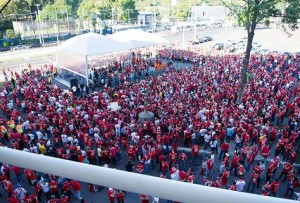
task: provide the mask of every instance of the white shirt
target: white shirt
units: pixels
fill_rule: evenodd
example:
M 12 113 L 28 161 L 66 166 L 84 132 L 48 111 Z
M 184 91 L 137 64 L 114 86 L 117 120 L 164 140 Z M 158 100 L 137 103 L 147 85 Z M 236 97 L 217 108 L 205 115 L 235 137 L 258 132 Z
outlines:
M 244 188 L 245 184 L 245 181 L 243 180 L 238 180 L 236 183 L 236 191 L 242 192 Z
M 24 198 L 27 191 L 23 188 L 21 187 L 19 187 L 15 189 L 14 192 L 18 198 L 18 199 L 22 200 Z
M 40 185 L 42 189 L 43 192 L 45 193 L 49 192 L 49 184 L 47 182 L 43 183 L 43 181 Z

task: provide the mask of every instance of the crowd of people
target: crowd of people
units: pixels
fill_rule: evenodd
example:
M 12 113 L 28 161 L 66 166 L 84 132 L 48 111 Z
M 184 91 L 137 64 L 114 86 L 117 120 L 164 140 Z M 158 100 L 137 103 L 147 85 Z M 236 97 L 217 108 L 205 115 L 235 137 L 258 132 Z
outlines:
M 47 76 L 56 69 L 52 66 L 46 66 L 42 69 L 29 69 L 21 74 L 4 71 L 6 78 L 11 77 L 0 90 L 1 101 L 0 136 L 0 145 L 31 153 L 36 153 L 68 160 L 118 169 L 124 162 L 127 171 L 148 174 L 154 170 L 158 170 L 161 178 L 169 178 L 173 180 L 238 191 L 260 192 L 264 196 L 278 196 L 278 188 L 285 184 L 284 197 L 291 197 L 299 182 L 293 165 L 297 157 L 297 143 L 299 139 L 300 105 L 300 87 L 298 83 L 300 67 L 300 57 L 275 54 L 252 55 L 249 67 L 249 75 L 240 104 L 238 100 L 239 79 L 244 57 L 237 55 L 211 56 L 201 56 L 189 51 L 163 49 L 159 53 L 159 57 L 177 59 L 183 62 L 194 62 L 183 69 L 172 69 L 164 74 L 134 83 L 123 83 L 113 88 L 105 85 L 101 90 L 75 96 L 72 91 L 64 91 L 57 85 L 50 82 Z M 41 201 L 56 202 L 69 202 L 74 198 L 81 199 L 80 185 L 78 181 L 25 169 L 2 162 L 0 180 L 4 189 L 3 194 L 9 203 Z M 124 202 L 125 193 L 110 188 L 107 193 L 109 202 Z M 145 109 L 154 113 L 155 122 L 140 122 L 137 115 Z M 35 194 L 29 194 L 23 186 L 23 173 L 30 184 L 34 188 Z M 111 102 L 117 102 L 121 108 L 116 111 L 109 108 Z M 89 191 L 94 192 L 104 187 L 89 184 Z M 140 194 L 141 202 L 150 202 L 147 194 Z M 16 177 L 17 185 L 12 185 L 12 172 Z M 195 170 L 199 163 L 201 171 Z M 199 153 L 202 148 L 207 153 Z M 262 161 L 256 161 L 261 155 Z

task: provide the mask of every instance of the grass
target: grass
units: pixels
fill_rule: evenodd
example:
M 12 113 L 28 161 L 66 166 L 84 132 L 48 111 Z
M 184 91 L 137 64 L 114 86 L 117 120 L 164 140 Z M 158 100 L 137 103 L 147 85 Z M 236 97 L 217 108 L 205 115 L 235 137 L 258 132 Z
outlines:
M 4 82 L 5 81 L 0 81 L 0 88 L 3 86 Z

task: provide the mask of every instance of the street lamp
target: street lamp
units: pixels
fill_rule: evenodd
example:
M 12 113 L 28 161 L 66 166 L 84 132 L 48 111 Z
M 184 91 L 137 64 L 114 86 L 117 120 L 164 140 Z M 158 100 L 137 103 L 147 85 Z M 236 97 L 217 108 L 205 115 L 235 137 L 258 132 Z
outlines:
M 39 38 L 40 44 L 43 44 L 43 41 L 41 32 L 40 19 L 39 20 L 40 16 L 39 18 L 40 12 L 39 8 L 40 4 L 35 4 L 36 8 L 37 6 L 36 16 L 38 17 L 36 17 L 38 29 L 39 31 Z
M 130 11 L 132 14 L 133 9 L 127 9 L 128 19 L 128 26 L 130 23 Z
M 57 9 L 55 6 L 55 14 L 56 18 L 57 32 L 57 45 L 59 45 L 59 31 L 58 18 Z
M 154 6 L 154 15 L 152 20 L 153 22 L 152 29 L 152 33 L 154 33 L 156 29 L 156 8 L 157 2 L 154 2 L 150 5 Z

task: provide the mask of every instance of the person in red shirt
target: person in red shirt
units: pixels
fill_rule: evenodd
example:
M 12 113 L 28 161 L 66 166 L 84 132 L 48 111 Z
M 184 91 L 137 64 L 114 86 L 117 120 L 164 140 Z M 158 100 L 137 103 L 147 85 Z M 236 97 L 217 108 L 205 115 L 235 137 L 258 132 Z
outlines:
M 11 168 L 15 174 L 17 178 L 18 184 L 21 184 L 22 182 L 22 169 L 20 167 L 16 166 L 12 166 Z
M 60 199 L 60 203 L 69 203 L 69 200 L 68 196 L 66 196 L 62 194 Z
M 2 183 L 2 185 L 7 193 L 8 193 L 8 197 L 12 197 L 12 195 L 14 191 L 13 186 L 11 182 L 12 181 L 7 180 L 3 180 Z
M 70 187 L 70 185 L 68 181 L 66 180 L 62 185 L 62 189 L 63 193 L 69 197 L 69 200 L 72 194 Z
M 237 188 L 235 180 L 231 186 L 230 186 L 229 190 L 236 191 L 236 186 Z
M 47 202 L 50 203 L 59 203 L 59 199 L 54 196 L 56 195 L 51 195 L 51 199 Z
M 55 197 L 59 198 L 58 186 L 58 182 L 56 180 L 52 179 L 49 183 L 49 188 L 52 195 L 55 195 Z
M 253 171 L 254 171 L 259 175 L 257 183 L 257 188 L 259 188 L 260 183 L 261 179 L 262 178 L 260 178 L 263 171 L 260 167 L 260 164 L 262 164 L 262 162 L 260 163 L 259 161 L 255 167 L 254 165 Z
M 81 199 L 82 198 L 81 195 L 80 191 L 81 187 L 79 182 L 75 180 L 71 180 L 70 183 L 75 193 L 76 197 L 76 198 Z
M 219 156 L 219 161 L 223 160 L 225 156 L 226 152 L 227 153 L 229 149 L 229 144 L 227 142 L 223 142 L 221 145 L 221 148 Z
M 292 166 L 296 160 L 298 154 L 296 154 L 298 153 L 294 150 L 293 149 L 289 156 L 289 161 Z
M 221 183 L 223 188 L 225 188 L 226 185 L 229 177 L 230 176 L 230 172 L 228 168 L 226 168 L 226 170 L 222 173 L 221 178 Z
M 42 189 L 40 185 L 36 182 L 34 184 L 34 190 L 37 197 L 38 201 L 41 201 Z
M 140 195 L 141 203 L 149 203 L 149 196 L 144 194 L 142 194 Z
M 23 203 L 37 203 L 38 201 L 36 196 L 32 195 L 31 195 L 28 193 L 25 194 L 27 195 L 23 198 L 22 202 L 23 200 Z
M 18 198 L 14 197 L 10 197 L 7 199 L 8 203 L 19 203 L 19 202 Z
M 108 199 L 110 203 L 114 203 L 115 201 L 116 196 L 115 191 L 113 188 L 109 188 L 107 195 L 108 195 Z
M 276 179 L 271 183 L 270 188 L 271 191 L 273 196 L 275 197 L 278 190 L 280 186 L 280 181 L 279 183 L 278 179 Z
M 33 185 L 33 184 L 36 180 L 36 176 L 35 172 L 29 169 L 24 169 L 25 174 L 27 179 L 28 179 L 29 185 Z
M 284 175 L 285 176 L 284 179 L 285 180 L 289 172 L 293 170 L 294 169 L 293 164 L 292 166 L 288 160 L 283 166 L 283 169 L 279 177 L 279 179 Z
M 207 171 L 206 169 L 207 172 L 206 177 L 209 177 L 207 176 L 213 174 L 211 173 L 213 169 L 213 165 L 214 161 L 213 159 L 208 159 L 207 164 Z
M 239 158 L 237 154 L 235 153 L 232 160 L 230 169 L 230 173 L 234 168 L 235 172 L 235 176 L 237 176 L 237 168 L 239 160 Z
M 169 167 L 168 163 L 166 159 L 162 160 L 161 166 L 161 170 L 162 172 L 166 172 L 167 171 Z
M 267 158 L 269 157 L 270 153 L 270 147 L 267 145 L 266 145 L 262 148 L 261 153 L 262 157 L 263 155 L 264 161 L 265 166 L 267 163 Z
M 136 168 L 136 169 L 141 175 L 143 173 L 144 169 L 144 164 L 141 162 L 137 164 L 135 168 Z
M 251 186 L 252 186 L 251 194 L 252 193 L 253 193 L 256 186 L 258 180 L 260 176 L 259 175 L 256 171 L 252 171 L 254 172 L 252 173 L 250 181 L 249 180 L 247 191 L 249 191 Z
M 198 154 L 200 150 L 200 146 L 195 144 L 195 146 L 194 144 L 191 148 L 192 159 L 192 163 L 194 164 L 198 156 Z
M 180 169 L 185 169 L 185 163 L 187 159 L 188 158 L 186 153 L 183 151 L 182 151 L 179 156 L 179 165 Z
M 177 155 L 178 154 L 174 151 L 172 151 L 169 155 L 169 163 L 170 161 L 169 166 L 169 170 L 170 170 L 172 165 L 176 163 Z
M 124 203 L 125 193 L 123 191 L 119 190 L 116 195 L 117 202 L 120 203 Z
M 135 157 L 135 153 L 133 149 L 133 146 L 129 146 L 131 147 L 127 150 L 127 155 L 129 160 L 133 160 Z

